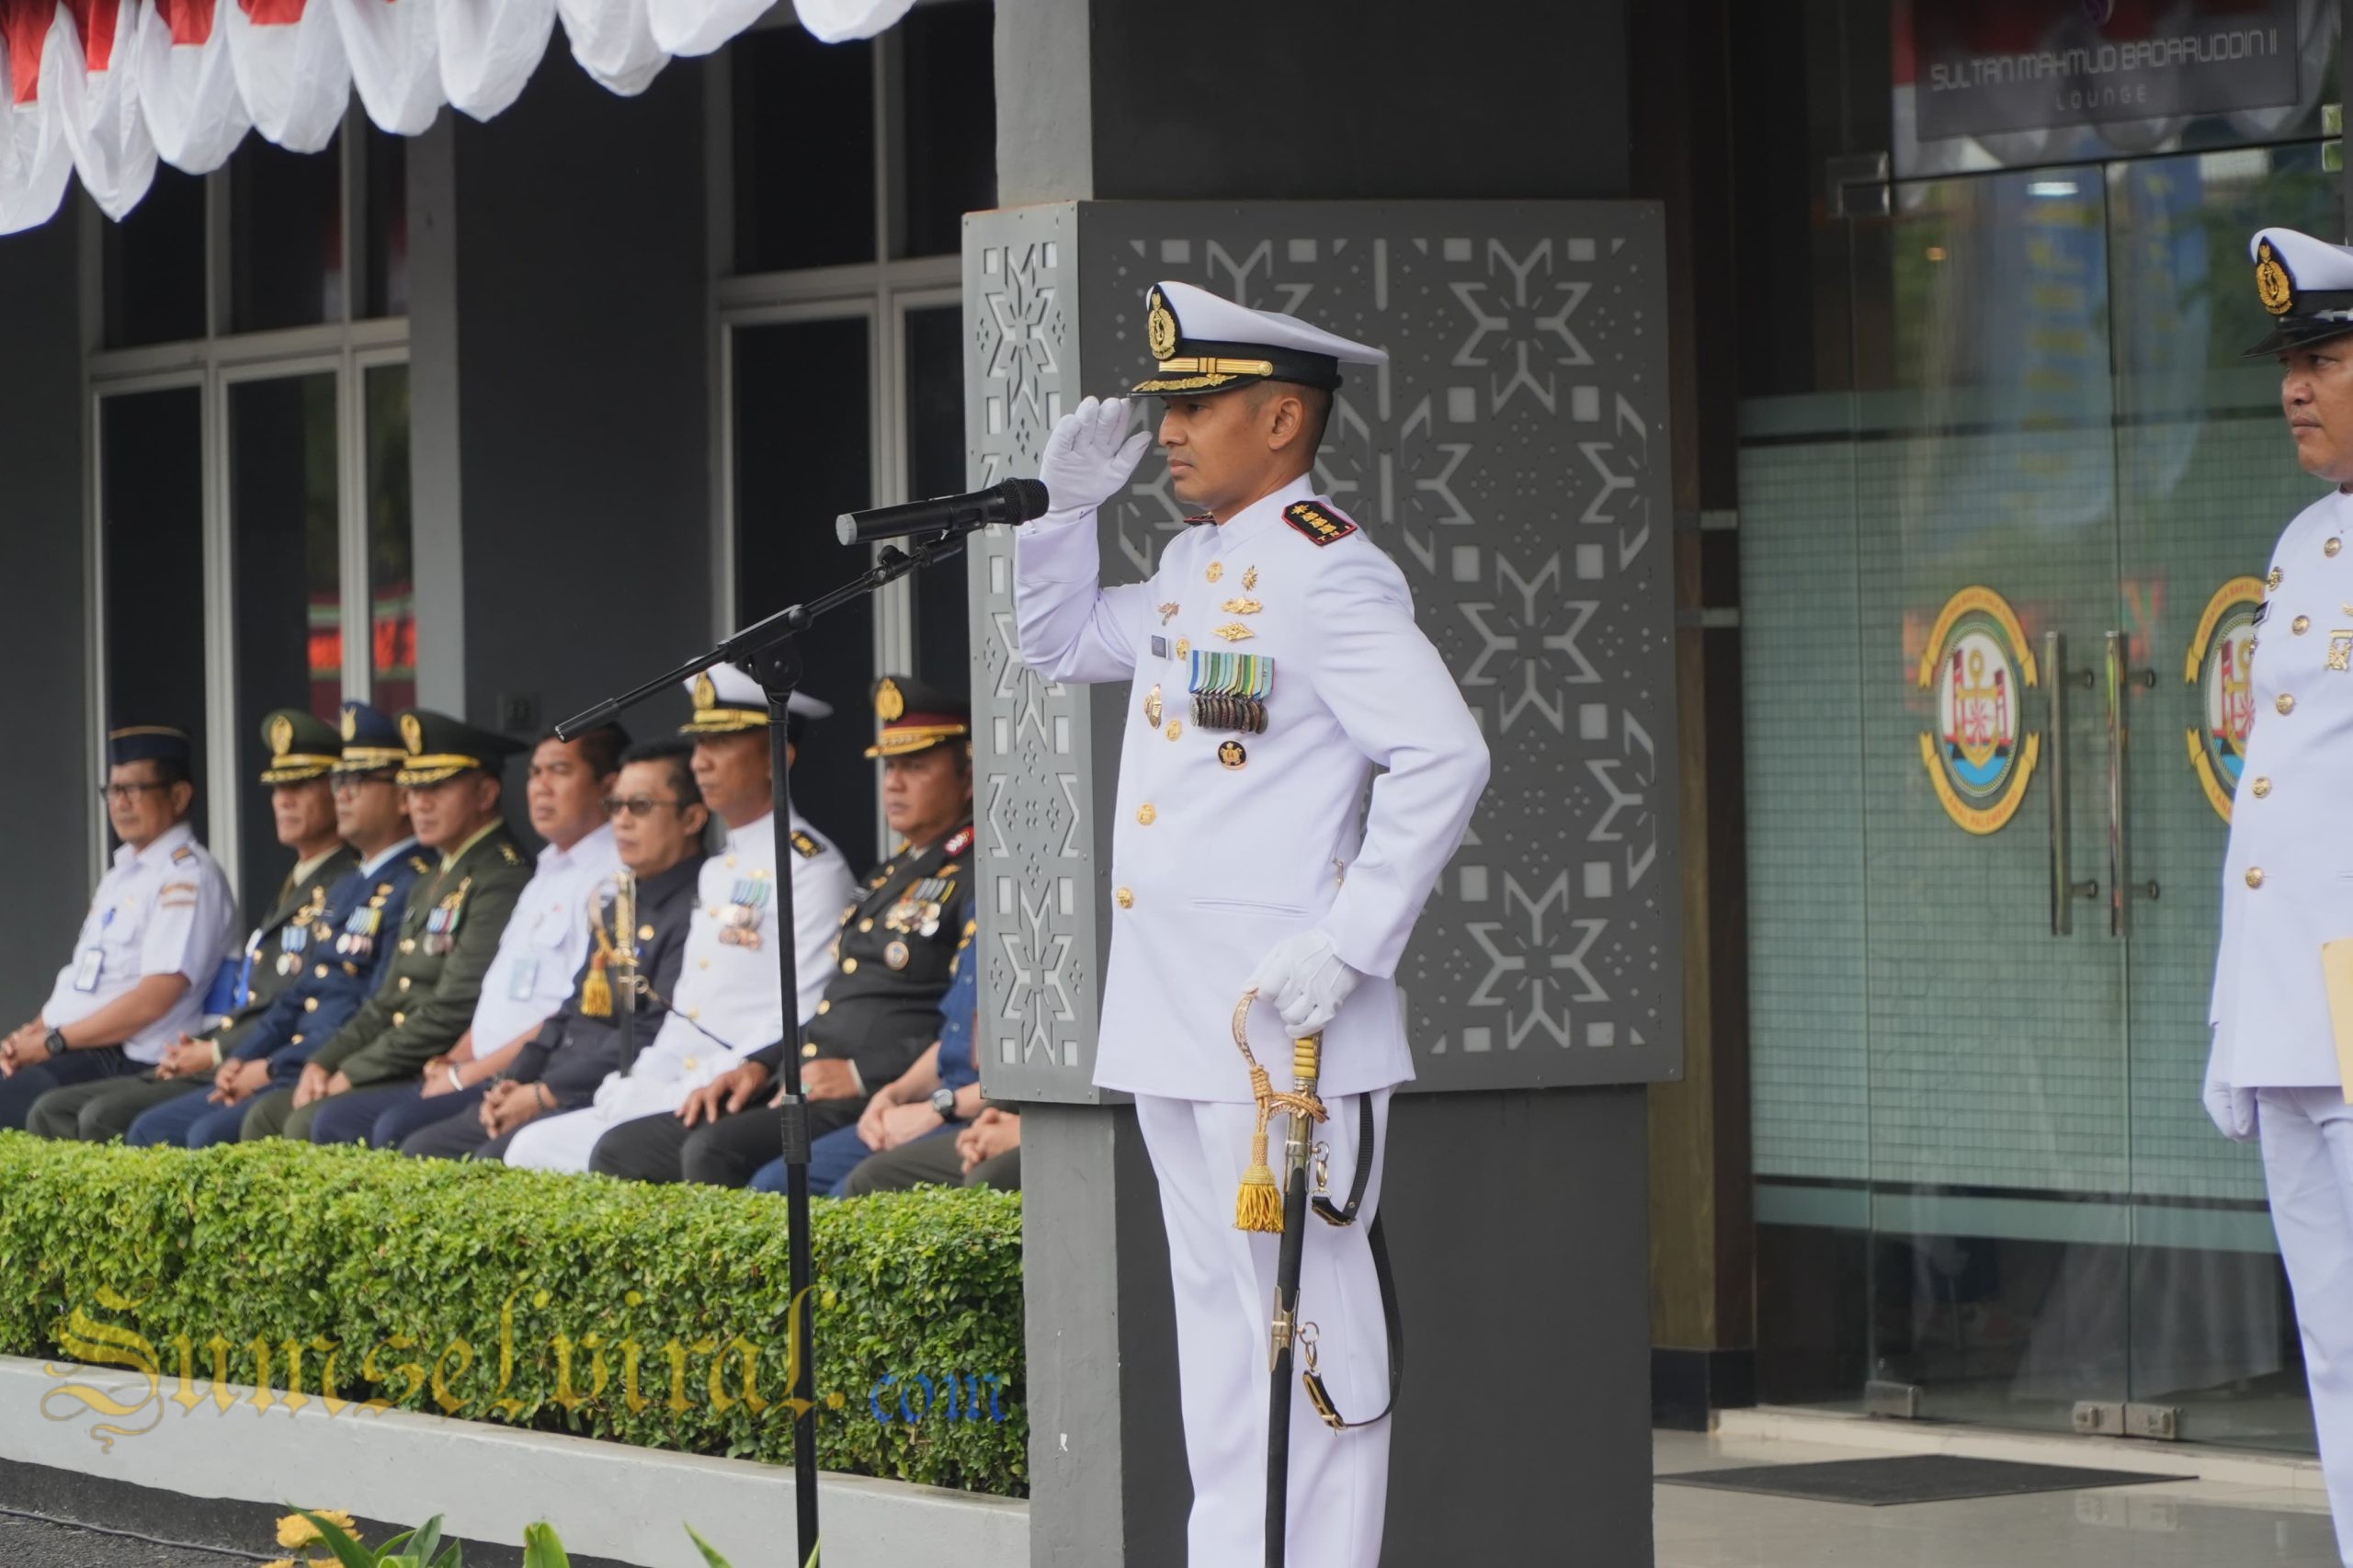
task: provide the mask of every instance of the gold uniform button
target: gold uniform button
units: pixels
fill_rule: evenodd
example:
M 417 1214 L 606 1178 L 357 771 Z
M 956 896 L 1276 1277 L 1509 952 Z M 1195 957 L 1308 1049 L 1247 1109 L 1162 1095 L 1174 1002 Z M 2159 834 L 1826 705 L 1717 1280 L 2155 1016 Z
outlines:
M 290 1037 L 290 1043 L 298 1044 L 302 1043 L 304 1040 L 304 1036 L 299 1032 Z
M 2291 713 L 2296 703 L 2292 694 L 2282 693 L 2278 699 L 2275 705 L 2278 712 L 2283 715 Z
M 2256 799 L 2267 798 L 2271 790 L 2271 783 L 2267 775 L 2254 779 L 2251 786 L 2252 792 Z
M 710 961 L 708 956 L 698 960 L 699 969 L 706 971 L 710 968 Z
M 404 938 L 399 944 L 399 950 L 404 953 L 413 952 L 415 949 L 416 944 L 415 939 Z
M 393 1012 L 392 1020 L 396 1028 L 404 1026 L 405 1021 L 404 1012 Z
M 686 1016 L 692 1021 L 699 1021 L 699 1006 L 689 1006 L 686 1011 Z
M 816 1006 L 815 1010 L 818 1015 L 824 1015 L 830 1012 L 831 1006 L 830 1000 L 821 1000 Z
M 1165 738 L 1172 743 L 1180 738 L 1184 727 L 1181 721 L 1171 720 L 1165 729 Z
M 2325 555 L 2332 558 L 2339 554 L 2344 542 L 2340 537 L 2332 537 L 2326 540 L 2324 546 Z
M 314 973 L 316 977 L 324 978 L 329 972 L 328 966 L 324 963 L 321 963 L 315 966 Z
M 733 869 L 737 863 L 737 856 L 730 855 L 725 858 L 724 864 L 727 868 Z
M 1155 822 L 1157 813 L 1155 805 L 1147 801 L 1140 806 L 1137 816 L 1140 825 L 1150 826 Z
M 399 981 L 399 989 L 404 992 L 410 991 L 413 983 L 412 977 L 404 974 Z
M 875 923 L 870 916 L 860 920 L 858 929 L 862 932 L 870 932 Z
M 858 965 L 858 960 L 854 958 L 847 958 L 842 960 L 841 968 L 844 974 L 853 974 L 857 971 Z
M 2260 888 L 2265 879 L 2265 872 L 2259 868 L 2250 868 L 2245 874 L 2245 883 L 2251 889 Z
M 2299 615 L 2291 624 L 2291 631 L 2297 635 L 2303 635 L 2308 631 L 2310 625 L 2310 618 L 2306 615 Z
M 315 995 L 305 999 L 303 1006 L 305 1012 L 314 1012 L 319 1005 L 319 1000 Z
M 1135 898 L 1132 889 L 1122 887 L 1116 891 L 1115 896 L 1118 905 L 1122 909 L 1133 908 Z
M 813 1060 L 817 1056 L 818 1047 L 813 1043 L 804 1043 L 801 1051 L 802 1057 L 807 1060 Z

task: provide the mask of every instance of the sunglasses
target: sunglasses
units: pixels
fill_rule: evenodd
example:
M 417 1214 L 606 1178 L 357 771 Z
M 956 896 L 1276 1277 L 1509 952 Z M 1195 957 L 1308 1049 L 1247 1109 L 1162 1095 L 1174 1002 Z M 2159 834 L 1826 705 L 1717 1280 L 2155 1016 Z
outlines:
M 608 797 L 602 802 L 608 817 L 626 812 L 631 817 L 642 819 L 648 816 L 659 808 L 683 809 L 686 802 L 641 797 L 627 798 Z

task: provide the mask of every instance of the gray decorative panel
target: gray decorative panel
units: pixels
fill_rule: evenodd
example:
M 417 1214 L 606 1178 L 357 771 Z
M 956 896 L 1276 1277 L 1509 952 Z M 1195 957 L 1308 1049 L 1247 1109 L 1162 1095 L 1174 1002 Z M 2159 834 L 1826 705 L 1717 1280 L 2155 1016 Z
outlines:
M 1423 621 L 1484 728 L 1495 766 L 1488 793 L 1401 967 L 1422 1091 L 1640 1082 L 1677 1076 L 1680 1062 L 1679 912 L 1662 220 L 1648 203 L 1531 203 L 1083 204 L 976 215 L 968 227 L 965 272 L 973 335 L 968 396 L 974 483 L 1030 472 L 1052 418 L 1086 391 L 1116 391 L 1146 364 L 1140 300 L 1153 280 L 1177 278 L 1389 348 L 1388 368 L 1349 373 L 1319 464 L 1318 485 L 1400 564 Z M 990 539 L 972 562 L 983 830 L 983 1051 L 993 1096 L 1086 1100 L 1099 959 L 1097 794 L 1108 801 L 1116 755 L 1092 756 L 1090 702 L 1026 674 L 1012 646 L 1008 540 Z M 1157 458 L 1148 457 L 1129 494 L 1104 509 L 1106 580 L 1141 579 L 1182 520 Z M 1125 688 L 1097 699 L 1116 712 Z

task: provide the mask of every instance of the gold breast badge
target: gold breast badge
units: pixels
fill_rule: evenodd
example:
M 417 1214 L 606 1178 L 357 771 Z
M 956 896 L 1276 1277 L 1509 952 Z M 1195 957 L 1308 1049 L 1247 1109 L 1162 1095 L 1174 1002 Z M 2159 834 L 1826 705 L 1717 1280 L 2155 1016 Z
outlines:
M 1214 634 L 1230 642 L 1254 638 L 1256 633 L 1248 627 L 1239 622 L 1234 622 L 1216 629 Z
M 1236 615 L 1254 615 L 1262 612 L 1264 607 L 1261 602 L 1250 597 L 1237 597 L 1224 600 L 1221 608 L 1224 612 Z
M 1245 591 L 1254 590 L 1258 582 L 1258 572 L 1256 566 L 1253 565 L 1245 569 L 1242 581 L 1242 585 Z
M 1149 726 L 1156 729 L 1160 726 L 1164 710 L 1162 688 L 1159 685 L 1154 685 L 1150 689 L 1144 699 L 1142 711 Z
M 1180 607 L 1176 602 L 1163 603 L 1158 608 L 1161 622 L 1165 626 L 1179 612 Z
M 1222 562 L 1213 561 L 1207 568 L 1206 576 L 1208 583 L 1216 584 L 1222 580 L 1224 571 Z

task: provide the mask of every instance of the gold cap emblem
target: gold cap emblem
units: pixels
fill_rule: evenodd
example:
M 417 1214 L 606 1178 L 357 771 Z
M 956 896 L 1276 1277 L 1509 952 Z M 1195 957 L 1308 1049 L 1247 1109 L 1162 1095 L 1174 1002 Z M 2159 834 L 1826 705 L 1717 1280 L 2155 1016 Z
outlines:
M 2293 286 L 2289 274 L 2278 258 L 2269 241 L 2260 243 L 2256 275 L 2259 299 L 2266 310 L 2276 316 L 2288 312 L 2293 305 Z
M 717 695 L 715 684 L 706 670 L 698 673 L 694 679 L 690 698 L 697 711 L 708 710 L 717 705 Z
M 905 710 L 904 696 L 894 680 L 886 677 L 879 684 L 875 698 L 875 708 L 878 717 L 886 723 L 893 722 L 902 717 Z
M 358 725 L 356 709 L 347 705 L 343 712 L 341 722 L 341 738 L 347 743 L 356 741 Z
M 267 740 L 273 756 L 282 757 L 290 751 L 293 740 L 293 726 L 290 719 L 282 713 L 270 719 Z
M 1154 359 L 1165 359 L 1173 357 L 1178 345 L 1179 335 L 1176 319 L 1155 288 L 1148 293 L 1147 335 L 1148 350 Z
M 411 755 L 422 755 L 424 751 L 424 737 L 420 719 L 414 713 L 405 713 L 400 716 L 399 725 L 405 747 Z

